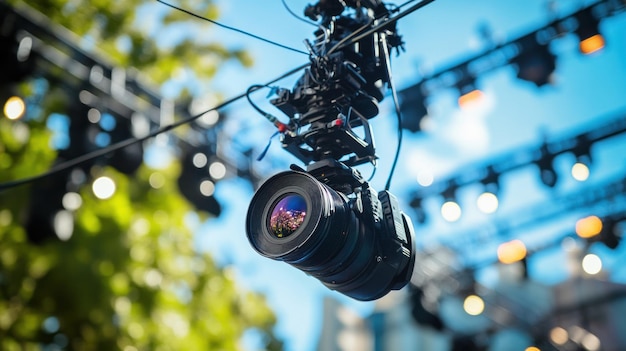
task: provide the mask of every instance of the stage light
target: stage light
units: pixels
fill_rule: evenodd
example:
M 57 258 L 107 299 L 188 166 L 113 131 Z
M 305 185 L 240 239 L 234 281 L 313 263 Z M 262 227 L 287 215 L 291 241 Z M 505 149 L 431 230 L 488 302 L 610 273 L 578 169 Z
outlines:
M 222 179 L 225 177 L 226 173 L 226 167 L 222 162 L 218 161 L 213 161 L 209 167 L 209 173 L 211 177 L 217 180 Z
M 621 224 L 617 217 L 613 216 L 609 216 L 602 219 L 603 227 L 599 236 L 598 240 L 606 246 L 611 249 L 615 249 L 619 246 L 621 239 L 620 233 L 622 232 L 621 228 Z
M 217 216 L 221 215 L 221 206 L 214 195 L 216 186 L 217 179 L 212 177 L 209 168 L 209 161 L 213 154 L 209 146 L 199 146 L 197 147 L 187 147 L 181 160 L 181 172 L 177 181 L 178 186 L 181 193 L 196 209 Z
M 583 269 L 587 274 L 594 275 L 598 274 L 602 269 L 602 263 L 601 258 L 594 254 L 588 254 L 586 255 L 585 255 L 582 261 L 582 267 Z
M 442 204 L 441 209 L 441 214 L 444 219 L 445 220 L 449 222 L 454 222 L 460 219 L 461 215 L 462 215 L 462 211 L 459 205 L 454 201 L 447 201 Z
M 490 214 L 494 213 L 498 209 L 499 203 L 497 196 L 493 193 L 489 192 L 483 192 L 477 199 L 477 206 L 481 212 L 486 214 Z
M 517 77 L 522 80 L 528 81 L 534 83 L 538 88 L 550 82 L 556 67 L 556 56 L 550 50 L 548 45 L 537 43 L 536 34 L 520 39 L 519 46 L 521 51 L 519 55 L 511 61 L 515 66 L 517 70 Z
M 20 118 L 24 115 L 26 109 L 26 105 L 24 101 L 21 97 L 17 96 L 11 96 L 5 102 L 3 110 L 4 114 L 8 119 L 12 120 L 16 120 Z
M 593 215 L 581 219 L 576 222 L 575 230 L 577 235 L 582 238 L 587 239 L 594 237 L 601 233 L 603 228 L 603 224 L 601 219 L 598 217 Z
M 527 250 L 525 244 L 520 240 L 516 239 L 511 241 L 500 244 L 497 250 L 497 255 L 500 262 L 504 264 L 509 264 L 521 261 L 525 258 L 527 254 Z
M 571 170 L 572 177 L 576 180 L 581 182 L 587 180 L 590 174 L 590 167 L 592 162 L 591 151 L 590 153 L 591 143 L 583 136 L 579 136 L 577 142 L 576 146 L 572 150 L 572 151 L 576 158 L 576 163 L 573 164 Z
M 485 306 L 484 302 L 482 298 L 476 295 L 470 295 L 465 298 L 463 305 L 464 311 L 468 314 L 473 316 L 477 316 L 483 313 Z
M 142 143 L 134 143 L 114 152 L 109 157 L 108 163 L 119 171 L 127 175 L 132 175 L 143 165 L 144 149 Z M 108 133 L 112 143 L 118 142 L 136 137 L 133 133 L 132 118 L 121 116 L 114 116 L 108 113 L 102 115 L 101 124 L 106 120 L 111 120 L 106 122 L 111 129 Z
M 554 327 L 550 332 L 550 340 L 556 345 L 565 345 L 569 340 L 569 334 L 566 329 L 565 329 L 561 327 Z
M 525 351 L 541 351 L 538 347 L 534 346 L 530 346 L 526 348 Z
M 483 100 L 484 94 L 482 91 L 473 86 L 468 86 L 460 90 L 460 96 L 458 99 L 458 104 L 460 108 L 465 109 L 475 105 Z
M 454 222 L 460 219 L 462 214 L 462 210 L 457 202 L 456 197 L 456 192 L 458 187 L 454 181 L 451 181 L 443 192 L 442 195 L 444 201 L 440 209 L 441 214 L 444 219 L 449 222 Z
M 540 178 L 543 184 L 551 188 L 555 186 L 558 180 L 558 176 L 553 166 L 554 157 L 549 151 L 545 142 L 541 147 L 541 154 L 540 158 L 536 163 L 539 169 L 540 174 Z
M 358 300 L 374 300 L 405 286 L 411 277 L 415 258 L 412 225 L 409 218 L 400 211 L 395 197 L 384 190 L 377 195 L 365 182 L 362 191 L 352 194 L 344 194 L 319 181 L 309 173 L 294 170 L 279 173 L 266 181 L 255 194 L 249 206 L 246 223 L 247 236 L 253 248 L 264 257 L 286 262 L 321 281 L 325 286 Z
M 571 169 L 571 173 L 573 178 L 578 181 L 586 181 L 588 178 L 590 174 L 589 167 L 585 164 L 580 162 L 576 162 L 572 167 Z
M 444 324 L 439 315 L 432 312 L 425 308 L 423 301 L 424 293 L 422 289 L 416 286 L 411 286 L 410 291 L 411 314 L 415 322 L 421 325 L 431 327 L 435 329 L 440 331 L 444 329 Z
M 599 26 L 599 20 L 594 17 L 591 7 L 577 14 L 576 18 L 578 22 L 578 26 L 575 31 L 575 32 L 579 39 L 579 48 L 580 52 L 586 55 L 594 53 L 604 48 L 605 44 L 605 39 L 600 33 L 598 28 Z
M 424 187 L 428 187 L 432 185 L 434 181 L 434 176 L 431 171 L 425 170 L 423 170 L 418 172 L 417 176 L 417 180 L 418 184 Z
M 423 224 L 425 223 L 427 218 L 426 211 L 423 209 L 422 204 L 422 199 L 419 197 L 413 197 L 413 198 L 410 202 L 410 206 L 413 210 L 413 214 L 412 218 L 416 220 L 418 223 Z
M 402 90 L 398 93 L 399 102 L 401 114 L 401 127 L 414 133 L 422 130 L 422 120 L 429 114 L 425 102 L 425 97 L 422 89 L 422 84 L 418 84 Z
M 495 212 L 498 208 L 499 204 L 498 195 L 500 189 L 499 180 L 499 174 L 495 172 L 493 166 L 489 166 L 486 170 L 486 175 L 481 181 L 484 187 L 484 192 L 478 196 L 476 204 L 480 211 L 486 214 L 490 214 Z

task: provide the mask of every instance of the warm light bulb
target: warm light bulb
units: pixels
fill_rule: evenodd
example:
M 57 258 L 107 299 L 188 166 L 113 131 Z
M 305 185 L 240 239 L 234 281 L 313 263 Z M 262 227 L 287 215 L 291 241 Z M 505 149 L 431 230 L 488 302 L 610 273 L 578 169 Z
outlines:
M 572 167 L 571 171 L 572 177 L 576 180 L 580 181 L 584 181 L 588 179 L 590 172 L 589 167 L 585 164 L 580 162 L 576 162 Z
M 476 104 L 483 100 L 484 93 L 481 90 L 475 89 L 471 91 L 462 95 L 458 98 L 458 101 L 459 107 L 463 108 L 467 108 Z
M 603 226 L 602 221 L 599 217 L 595 216 L 588 216 L 577 221 L 575 228 L 576 234 L 580 237 L 586 239 L 593 237 L 599 234 L 602 230 Z
M 500 244 L 497 251 L 498 258 L 500 262 L 505 264 L 509 264 L 520 261 L 525 258 L 527 254 L 527 250 L 525 244 L 520 240 L 516 239 L 511 241 Z
M 11 120 L 16 120 L 23 116 L 25 111 L 26 106 L 24 100 L 17 96 L 13 96 L 6 100 L 3 111 L 6 117 Z
M 115 182 L 111 178 L 104 176 L 98 178 L 93 182 L 92 186 L 92 190 L 95 196 L 100 199 L 107 199 L 112 197 L 115 192 L 116 188 Z
M 605 40 L 601 34 L 596 34 L 592 36 L 583 40 L 579 44 L 579 48 L 582 53 L 586 55 L 591 54 L 600 50 L 605 47 Z
M 593 275 L 598 274 L 602 269 L 602 263 L 601 258 L 594 254 L 586 254 L 582 261 L 582 267 L 584 271 L 588 274 Z
M 498 209 L 499 203 L 497 196 L 495 194 L 488 192 L 483 192 L 477 199 L 477 205 L 480 211 L 486 214 L 490 214 L 495 212 Z
M 484 302 L 482 298 L 476 295 L 468 295 L 464 301 L 463 306 L 464 309 L 467 314 L 474 316 L 480 315 L 484 310 L 485 306 Z
M 462 212 L 460 207 L 456 202 L 452 201 L 447 201 L 442 205 L 441 209 L 441 213 L 444 219 L 449 222 L 453 222 L 457 221 L 460 217 Z
M 569 339 L 569 333 L 564 328 L 560 327 L 556 327 L 551 330 L 550 334 L 550 338 L 553 343 L 557 345 L 563 345 L 567 343 Z

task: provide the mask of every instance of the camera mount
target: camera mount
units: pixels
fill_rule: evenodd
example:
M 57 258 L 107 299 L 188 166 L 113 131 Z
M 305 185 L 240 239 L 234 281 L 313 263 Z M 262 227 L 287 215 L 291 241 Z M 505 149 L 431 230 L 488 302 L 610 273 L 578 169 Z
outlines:
M 381 30 L 351 43 L 353 36 L 391 13 L 380 1 L 354 1 L 326 0 L 307 7 L 305 14 L 311 18 L 321 18 L 320 29 L 315 32 L 316 39 L 313 44 L 307 42 L 310 54 L 311 65 L 297 82 L 292 90 L 278 89 L 276 98 L 270 102 L 289 117 L 290 130 L 282 135 L 283 147 L 306 164 L 328 158 L 338 159 L 350 167 L 369 162 L 375 164 L 377 158 L 371 128 L 368 121 L 379 113 L 378 104 L 384 97 L 382 89 L 389 81 L 385 53 L 402 45 L 401 37 L 395 33 L 395 26 L 390 25 Z M 341 15 L 348 7 L 354 11 L 353 16 Z M 355 133 L 358 126 L 363 128 L 362 135 Z

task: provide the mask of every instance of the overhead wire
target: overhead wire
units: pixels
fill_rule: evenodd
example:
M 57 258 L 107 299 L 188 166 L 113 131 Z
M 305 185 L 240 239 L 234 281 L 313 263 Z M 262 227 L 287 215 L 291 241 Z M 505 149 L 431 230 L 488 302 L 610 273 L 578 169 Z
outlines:
M 177 6 L 169 3 L 162 0 L 155 0 L 158 2 L 169 7 L 187 14 L 191 16 L 214 24 L 218 26 L 253 38 L 281 48 L 302 54 L 308 55 L 308 53 L 304 51 L 293 48 L 259 36 L 245 31 L 234 27 L 228 26 L 195 13 Z

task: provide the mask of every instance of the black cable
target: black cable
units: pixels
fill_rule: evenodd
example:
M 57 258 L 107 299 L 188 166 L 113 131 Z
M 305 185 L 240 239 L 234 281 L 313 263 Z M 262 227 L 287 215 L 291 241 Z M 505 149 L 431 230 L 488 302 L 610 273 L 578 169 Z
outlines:
M 396 10 L 400 10 L 403 6 L 404 7 L 409 4 L 416 1 L 417 0 L 409 0 L 399 5 L 396 5 L 394 6 Z
M 266 85 L 255 84 L 255 85 L 250 86 L 246 91 L 246 95 L 245 93 L 246 98 L 251 106 L 258 112 L 267 118 L 268 114 L 270 116 L 272 115 L 268 113 L 263 110 L 257 105 L 253 102 L 250 96 L 251 93 L 262 88 L 272 88 Z
M 275 116 L 263 110 L 256 104 L 252 100 L 250 96 L 252 92 L 262 88 L 275 89 L 267 85 L 262 85 L 257 84 L 250 86 L 247 90 L 245 95 L 248 101 L 253 108 L 262 115 L 269 121 L 275 125 L 278 128 L 279 132 L 283 132 L 289 129 L 288 125 L 283 123 Z
M 187 10 L 168 3 L 162 0 L 155 0 L 158 2 L 176 10 L 180 11 L 189 15 L 209 22 L 221 27 L 253 38 L 276 46 L 295 52 L 307 55 L 309 55 L 307 52 L 296 49 L 270 40 L 256 35 L 239 29 L 222 24 L 218 22 L 199 15 Z
M 285 0 L 281 0 L 283 5 L 288 12 L 294 17 L 299 20 L 310 25 L 317 27 L 319 27 L 319 25 L 300 16 L 293 12 L 286 2 Z
M 436 0 L 423 0 L 408 9 L 393 17 L 391 17 L 380 23 L 372 27 L 368 30 L 360 35 L 352 36 L 350 40 L 342 43 L 341 45 L 336 45 L 337 47 L 333 47 L 333 50 L 339 50 L 355 43 L 364 38 L 373 34 L 374 33 L 379 32 L 385 27 L 391 24 L 425 6 L 435 1 Z
M 205 111 L 165 126 L 159 128 L 140 138 L 135 137 L 120 141 L 107 147 L 90 152 L 86 154 L 61 163 L 53 167 L 46 172 L 35 176 L 23 178 L 17 180 L 0 183 L 0 191 L 12 188 L 36 181 L 62 172 L 88 161 L 134 144 L 139 143 L 156 136 L 174 129 L 182 125 L 190 123 L 199 118 L 208 112 L 220 109 L 246 96 L 250 92 L 246 91 L 219 104 Z M 310 64 L 306 63 L 295 68 L 289 71 L 267 83 L 264 86 L 270 85 L 301 70 Z
M 385 186 L 385 190 L 389 191 L 393 175 L 398 162 L 401 149 L 403 136 L 403 132 L 401 124 L 401 113 L 396 90 L 393 82 L 391 65 L 390 60 L 391 59 L 387 43 L 386 36 L 383 32 L 381 35 L 381 41 L 384 54 L 385 63 L 387 70 L 388 79 L 397 118 L 397 145 L 395 153 L 394 158 L 388 178 Z

